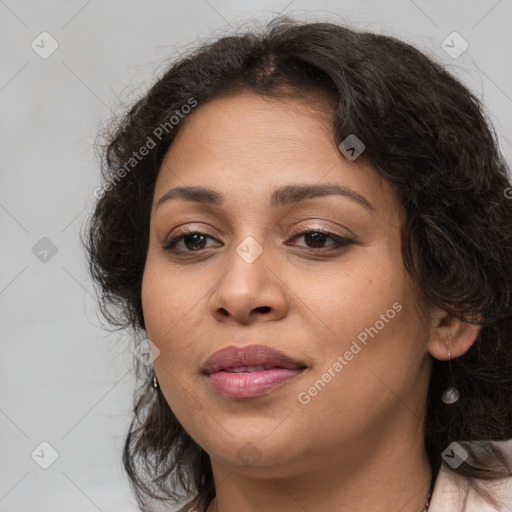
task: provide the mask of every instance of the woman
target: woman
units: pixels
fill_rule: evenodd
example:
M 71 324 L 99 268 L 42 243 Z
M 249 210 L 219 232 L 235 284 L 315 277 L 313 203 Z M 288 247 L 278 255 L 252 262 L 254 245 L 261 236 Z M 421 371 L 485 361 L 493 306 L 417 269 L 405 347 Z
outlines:
M 100 287 L 102 309 L 114 326 L 130 326 L 150 343 L 153 365 L 138 365 L 144 377 L 135 402 L 135 414 L 125 445 L 123 461 L 142 511 L 151 497 L 171 504 L 188 497 L 182 511 L 383 511 L 500 510 L 512 501 L 493 484 L 510 484 L 511 464 L 498 442 L 511 438 L 512 212 L 506 166 L 478 100 L 458 81 L 416 49 L 395 39 L 326 23 L 305 24 L 277 18 L 264 31 L 227 37 L 202 47 L 173 65 L 131 109 L 107 143 L 104 162 L 105 180 L 89 228 L 87 241 L 92 275 Z

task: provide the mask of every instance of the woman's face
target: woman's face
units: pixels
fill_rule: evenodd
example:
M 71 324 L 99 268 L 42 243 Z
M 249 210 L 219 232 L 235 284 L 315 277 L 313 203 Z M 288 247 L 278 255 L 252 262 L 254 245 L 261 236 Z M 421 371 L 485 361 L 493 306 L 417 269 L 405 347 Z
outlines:
M 384 441 L 407 445 L 411 432 L 420 432 L 431 366 L 426 347 L 430 328 L 414 298 L 413 286 L 402 261 L 400 231 L 405 216 L 391 188 L 369 164 L 346 158 L 336 146 L 332 131 L 332 107 L 326 100 L 272 100 L 249 92 L 211 101 L 190 114 L 166 156 L 157 179 L 151 217 L 150 240 L 141 294 L 148 337 L 161 351 L 154 364 L 162 392 L 181 425 L 210 456 L 214 467 L 255 474 L 289 475 L 331 465 L 367 457 Z M 255 346 L 274 348 L 300 364 L 301 369 L 234 373 L 223 371 L 208 375 L 202 371 L 209 357 L 222 348 Z M 177 188 L 201 187 L 205 192 L 168 193 Z M 163 246 L 186 230 L 192 232 L 168 248 Z M 226 365 L 237 366 L 237 361 L 228 358 Z

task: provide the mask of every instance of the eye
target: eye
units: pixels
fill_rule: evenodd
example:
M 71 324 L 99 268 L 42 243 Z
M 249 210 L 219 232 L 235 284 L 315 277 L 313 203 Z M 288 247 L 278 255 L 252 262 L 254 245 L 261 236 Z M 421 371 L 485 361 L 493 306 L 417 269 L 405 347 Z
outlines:
M 198 231 L 190 230 L 185 230 L 180 233 L 165 243 L 163 247 L 165 250 L 172 251 L 179 253 L 193 252 L 197 252 L 205 248 L 205 243 L 208 238 L 213 238 L 206 234 Z M 185 250 L 176 247 L 182 240 Z
M 298 231 L 292 233 L 292 240 L 303 238 L 308 246 L 303 248 L 308 251 L 317 253 L 327 251 L 340 250 L 354 243 L 352 240 L 341 236 L 321 228 Z M 164 250 L 180 254 L 196 252 L 196 253 L 208 248 L 206 245 L 208 239 L 216 240 L 214 238 L 205 233 L 192 230 L 186 230 L 177 234 L 162 246 Z M 329 238 L 334 242 L 327 246 L 324 245 Z M 183 247 L 178 247 L 181 242 Z
M 353 241 L 349 239 L 336 234 L 322 228 L 317 228 L 315 229 L 299 231 L 293 234 L 292 240 L 300 238 L 304 238 L 304 241 L 310 246 L 305 248 L 315 252 L 321 252 L 317 249 L 334 250 L 343 248 L 353 244 Z M 335 242 L 328 246 L 324 246 L 325 243 L 329 238 Z

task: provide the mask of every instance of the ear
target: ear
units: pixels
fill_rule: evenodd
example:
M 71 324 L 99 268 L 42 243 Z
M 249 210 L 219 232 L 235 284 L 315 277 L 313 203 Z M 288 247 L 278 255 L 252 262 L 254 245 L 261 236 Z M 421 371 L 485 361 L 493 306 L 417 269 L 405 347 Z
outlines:
M 449 360 L 460 356 L 467 352 L 475 341 L 482 326 L 467 323 L 460 320 L 452 314 L 434 306 L 431 309 L 431 326 L 430 335 L 428 343 L 428 352 L 435 358 L 439 360 Z

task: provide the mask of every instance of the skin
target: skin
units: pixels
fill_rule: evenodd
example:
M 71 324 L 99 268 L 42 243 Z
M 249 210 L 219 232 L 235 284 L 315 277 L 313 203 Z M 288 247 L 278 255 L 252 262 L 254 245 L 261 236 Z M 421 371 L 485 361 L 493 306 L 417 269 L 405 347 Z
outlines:
M 462 355 L 472 345 L 479 329 L 463 323 L 419 299 L 413 282 L 405 271 L 400 250 L 400 230 L 406 216 L 391 187 L 363 157 L 351 162 L 337 148 L 332 131 L 332 104 L 324 97 L 273 100 L 248 92 L 201 104 L 183 123 L 164 160 L 155 187 L 147 261 L 143 277 L 142 298 L 147 337 L 161 350 L 153 365 L 163 394 L 184 429 L 210 456 L 217 494 L 207 512 L 300 511 L 421 511 L 431 482 L 431 470 L 423 444 L 425 405 L 433 357 L 444 360 Z M 207 358 L 224 346 L 265 344 L 305 363 L 309 367 L 298 376 L 259 398 L 233 400 L 215 393 L 200 370 Z M 269 207 L 270 196 L 276 188 L 288 185 L 329 183 L 347 187 L 371 202 L 372 210 L 345 196 L 329 195 L 290 205 Z M 358 334 L 376 323 L 397 302 L 403 307 L 307 404 L 299 403 L 298 394 L 307 390 L 348 350 Z M 175 198 L 156 205 L 166 191 L 179 186 L 205 186 L 224 195 L 223 205 L 207 205 Z M 323 228 L 354 243 L 336 250 L 336 241 L 327 236 L 317 243 L 308 235 L 291 235 L 294 228 L 307 231 Z M 185 237 L 174 247 L 187 252 L 180 256 L 162 247 L 185 226 L 204 234 L 209 238 Z M 235 250 L 248 236 L 256 240 L 263 252 L 249 264 Z M 252 464 L 239 457 L 251 442 Z

